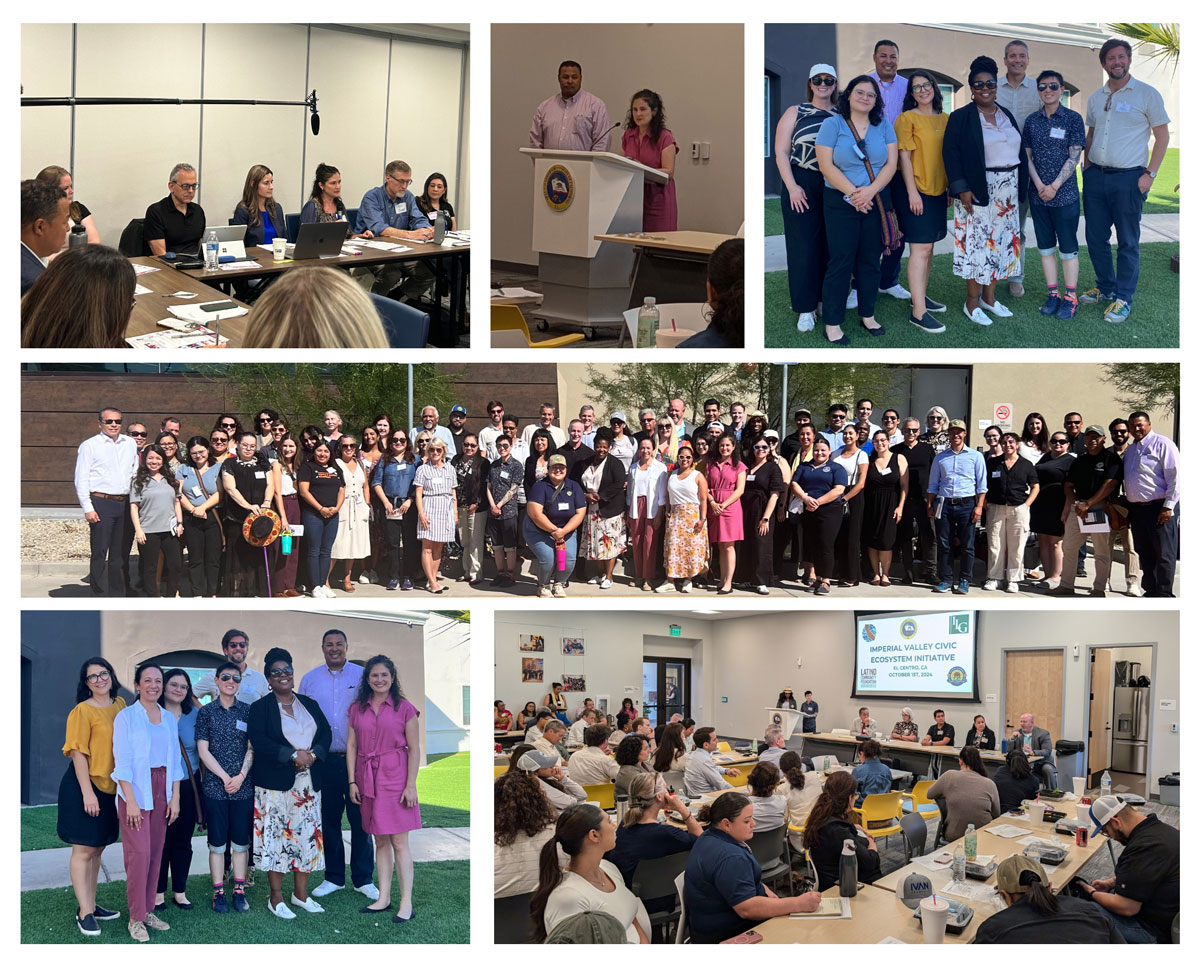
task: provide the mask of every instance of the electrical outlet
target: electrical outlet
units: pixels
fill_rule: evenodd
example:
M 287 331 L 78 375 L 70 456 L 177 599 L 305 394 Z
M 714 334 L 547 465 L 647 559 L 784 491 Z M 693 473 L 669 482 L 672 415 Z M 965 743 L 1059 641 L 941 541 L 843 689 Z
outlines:
M 700 144 L 700 158 L 706 161 L 710 159 L 711 149 L 711 142 L 707 141 L 702 141 Z
M 700 143 L 694 140 L 691 145 L 691 155 L 692 159 L 699 159 L 700 155 Z

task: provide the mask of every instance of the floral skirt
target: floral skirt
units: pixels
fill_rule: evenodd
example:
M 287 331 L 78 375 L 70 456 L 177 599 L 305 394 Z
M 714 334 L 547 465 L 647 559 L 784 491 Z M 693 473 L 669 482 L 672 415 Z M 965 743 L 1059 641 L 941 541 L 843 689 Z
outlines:
M 599 514 L 598 504 L 589 504 L 587 518 L 587 538 L 586 555 L 589 560 L 608 560 L 618 558 L 624 551 L 626 534 L 624 514 L 619 514 L 610 518 L 604 518 Z
M 985 286 L 1019 273 L 1021 268 L 1021 249 L 1018 192 L 1018 170 L 1004 172 L 986 171 L 989 204 L 975 206 L 969 215 L 959 199 L 954 202 L 954 238 L 953 271 L 955 275 L 968 280 L 974 280 Z
M 325 868 L 320 792 L 313 789 L 310 770 L 298 771 L 291 791 L 279 791 L 255 786 L 254 821 L 254 865 L 256 869 L 284 873 L 295 871 L 307 873 Z
M 666 575 L 668 579 L 689 579 L 706 571 L 709 565 L 709 546 L 707 525 L 701 524 L 698 533 L 695 528 L 699 520 L 699 504 L 685 503 L 671 506 L 666 522 L 666 538 L 665 551 Z

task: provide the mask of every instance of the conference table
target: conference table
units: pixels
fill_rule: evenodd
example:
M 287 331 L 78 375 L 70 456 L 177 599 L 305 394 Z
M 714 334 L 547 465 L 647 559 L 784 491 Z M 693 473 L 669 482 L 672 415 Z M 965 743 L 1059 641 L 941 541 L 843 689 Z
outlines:
M 956 761 L 962 748 L 950 746 L 925 746 L 914 742 L 884 739 L 878 740 L 882 753 L 896 765 L 916 775 L 923 775 L 935 780 L 944 757 Z M 856 763 L 861 740 L 851 734 L 817 733 L 799 734 L 806 742 L 804 756 L 815 756 L 829 754 L 835 756 L 843 763 Z M 999 767 L 1005 764 L 1005 755 L 998 751 L 982 750 L 980 755 L 989 776 Z M 808 748 L 809 743 L 815 748 L 810 755 Z
M 131 258 L 134 267 L 153 268 L 150 272 L 139 273 L 136 279 L 138 285 L 147 288 L 149 292 L 135 295 L 133 307 L 126 330 L 127 338 L 168 331 L 158 325 L 158 321 L 171 317 L 168 307 L 199 304 L 232 299 L 200 280 L 198 271 L 172 270 L 153 257 Z M 243 315 L 219 321 L 219 336 L 228 339 L 227 347 L 240 347 L 244 339 L 248 317 Z M 179 291 L 196 295 L 190 298 L 176 298 L 169 296 Z M 232 300 L 236 306 L 247 307 L 239 301 Z

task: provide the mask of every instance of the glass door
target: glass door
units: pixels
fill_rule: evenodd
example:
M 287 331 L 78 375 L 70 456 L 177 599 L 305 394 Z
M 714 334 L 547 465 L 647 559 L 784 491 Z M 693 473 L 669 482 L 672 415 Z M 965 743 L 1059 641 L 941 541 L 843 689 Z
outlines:
M 653 727 L 664 726 L 675 713 L 685 717 L 689 716 L 691 708 L 690 683 L 691 658 L 677 658 L 644 657 L 642 673 L 643 681 L 642 702 L 644 715 L 649 718 Z

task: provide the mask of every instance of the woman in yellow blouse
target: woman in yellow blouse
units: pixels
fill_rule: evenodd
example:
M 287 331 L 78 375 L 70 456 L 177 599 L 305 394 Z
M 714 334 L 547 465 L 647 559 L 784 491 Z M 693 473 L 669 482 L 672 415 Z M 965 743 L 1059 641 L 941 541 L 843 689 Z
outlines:
M 113 667 L 105 658 L 92 657 L 80 667 L 75 706 L 68 716 L 63 752 L 71 761 L 60 783 L 58 799 L 57 830 L 59 838 L 72 847 L 69 871 L 78 906 L 76 924 L 84 936 L 100 936 L 98 921 L 119 918 L 121 913 L 98 906 L 95 901 L 101 857 L 105 847 L 118 839 L 119 827 L 116 805 L 116 784 L 109 778 L 114 768 L 113 731 L 115 717 L 127 704 L 117 693 L 119 686 Z
M 934 243 L 946 237 L 947 179 L 942 159 L 942 141 L 948 118 L 943 112 L 943 99 L 934 77 L 923 70 L 916 70 L 910 75 L 902 111 L 894 124 L 899 152 L 899 167 L 907 193 L 907 203 L 897 202 L 896 207 L 902 231 L 909 245 L 908 273 L 909 287 L 912 294 L 910 322 L 927 333 L 943 333 L 946 328 L 929 314 L 945 312 L 946 306 L 927 297 L 926 293 Z

